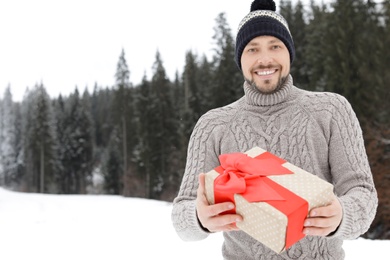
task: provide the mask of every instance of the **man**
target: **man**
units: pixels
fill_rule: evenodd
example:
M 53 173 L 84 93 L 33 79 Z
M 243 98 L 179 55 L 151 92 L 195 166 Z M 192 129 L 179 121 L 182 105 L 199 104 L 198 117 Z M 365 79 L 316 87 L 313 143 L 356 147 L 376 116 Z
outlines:
M 172 215 L 173 224 L 178 234 L 183 240 L 190 241 L 200 240 L 215 232 L 224 231 L 224 243 L 222 251 L 224 259 L 344 259 L 342 240 L 356 238 L 367 231 L 375 215 L 377 206 L 377 196 L 366 154 L 361 128 L 354 112 L 346 99 L 337 94 L 304 91 L 294 86 L 290 68 L 295 56 L 294 44 L 286 21 L 283 17 L 275 12 L 275 3 L 271 0 L 256 0 L 252 3 L 251 11 L 240 23 L 236 40 L 236 62 L 244 77 L 244 97 L 229 105 L 209 111 L 199 119 L 192 133 L 188 148 L 187 164 L 178 196 L 174 200 Z M 312 209 L 304 223 L 303 232 L 306 236 L 282 253 L 277 254 L 236 227 L 235 223 L 243 220 L 241 215 L 235 214 L 222 214 L 234 208 L 234 203 L 228 202 L 210 205 L 205 197 L 205 178 L 204 174 L 219 165 L 218 155 L 227 153 L 245 152 L 256 145 L 333 184 L 335 193 L 332 203 L 326 206 Z

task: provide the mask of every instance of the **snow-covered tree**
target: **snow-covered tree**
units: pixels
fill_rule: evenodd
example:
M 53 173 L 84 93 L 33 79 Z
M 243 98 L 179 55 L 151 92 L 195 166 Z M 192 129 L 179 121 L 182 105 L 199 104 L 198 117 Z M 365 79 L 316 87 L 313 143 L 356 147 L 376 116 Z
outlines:
M 243 87 L 242 89 L 243 78 L 234 61 L 234 54 L 235 50 L 234 45 L 234 39 L 230 28 L 228 25 L 225 13 L 220 13 L 215 20 L 216 24 L 214 28 L 214 34 L 213 38 L 215 43 L 215 47 L 214 49 L 215 53 L 212 61 L 214 68 L 214 77 L 213 84 L 203 91 L 211 91 L 211 96 L 213 99 L 214 107 L 222 106 L 230 103 L 240 98 L 243 94 Z
M 57 106 L 57 130 L 60 143 L 59 153 L 61 160 L 62 170 L 60 175 L 61 177 L 61 193 L 75 193 L 82 194 L 86 193 L 87 182 L 92 173 L 93 157 L 93 125 L 91 115 L 91 111 L 89 103 L 89 96 L 87 92 L 81 99 L 77 87 L 75 91 L 66 101 L 59 100 Z
M 122 150 L 121 138 L 121 131 L 119 131 L 118 127 L 115 127 L 111 133 L 108 145 L 105 150 L 105 153 L 103 157 L 103 164 L 102 171 L 104 179 L 104 190 L 109 194 L 118 194 L 122 191 L 122 186 L 121 177 L 123 173 L 123 158 L 121 150 Z
M 23 127 L 24 147 L 24 167 L 25 171 L 24 180 L 24 186 L 27 191 L 40 192 L 56 192 L 55 178 L 55 174 L 58 170 L 57 149 L 58 149 L 55 124 L 50 97 L 47 93 L 45 88 L 42 83 L 36 85 L 27 95 L 24 101 L 23 110 L 24 123 Z
M 121 188 L 120 193 L 126 196 L 130 196 L 131 194 L 130 188 L 127 180 L 132 178 L 129 176 L 132 174 L 133 162 L 134 160 L 132 159 L 134 148 L 136 144 L 136 129 L 134 126 L 135 115 L 134 117 L 134 90 L 130 81 L 130 72 L 125 57 L 125 53 L 123 48 L 117 64 L 117 69 L 115 74 L 114 101 L 112 109 L 112 115 L 114 118 L 114 125 L 122 132 L 120 133 L 122 146 L 121 149 L 121 154 L 123 158 L 121 161 L 123 164 L 123 172 L 119 177 L 119 181 L 121 184 Z
M 3 100 L 1 101 L 0 114 L 0 184 L 8 187 L 15 181 L 17 172 L 17 146 L 16 148 L 17 132 L 15 126 L 15 117 L 14 104 L 12 98 L 12 96 L 9 85 L 4 92 Z

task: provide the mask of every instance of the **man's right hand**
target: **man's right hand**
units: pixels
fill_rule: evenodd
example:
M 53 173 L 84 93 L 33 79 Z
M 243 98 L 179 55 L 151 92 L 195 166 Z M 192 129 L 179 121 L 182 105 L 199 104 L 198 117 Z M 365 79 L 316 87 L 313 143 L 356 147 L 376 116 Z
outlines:
M 199 186 L 197 192 L 196 206 L 198 219 L 203 227 L 204 228 L 211 232 L 226 231 L 239 230 L 234 223 L 242 221 L 242 216 L 235 214 L 231 214 L 219 215 L 222 213 L 233 209 L 235 205 L 231 202 L 227 202 L 210 205 L 207 200 L 205 192 L 205 174 L 201 173 L 199 176 Z

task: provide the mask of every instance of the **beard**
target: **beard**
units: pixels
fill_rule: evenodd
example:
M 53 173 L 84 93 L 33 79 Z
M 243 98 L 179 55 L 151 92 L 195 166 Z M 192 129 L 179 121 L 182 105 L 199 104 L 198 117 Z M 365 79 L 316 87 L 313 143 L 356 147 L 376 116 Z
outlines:
M 261 93 L 262 94 L 272 94 L 279 91 L 281 89 L 287 78 L 287 76 L 280 76 L 277 83 L 274 85 L 269 85 L 272 84 L 270 79 L 264 80 L 262 84 L 267 87 L 263 87 L 255 82 L 253 76 L 252 79 L 249 79 L 244 76 L 244 78 L 247 83 L 253 89 Z M 252 70 L 253 71 L 258 68 L 259 69 L 270 69 L 273 67 L 271 66 L 266 66 L 268 67 L 260 66 Z

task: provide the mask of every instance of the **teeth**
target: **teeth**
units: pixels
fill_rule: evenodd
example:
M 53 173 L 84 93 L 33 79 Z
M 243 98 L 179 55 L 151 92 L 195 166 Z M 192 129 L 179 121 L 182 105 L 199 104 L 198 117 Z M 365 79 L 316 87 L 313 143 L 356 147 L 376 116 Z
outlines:
M 263 76 L 272 74 L 276 71 L 274 70 L 270 71 L 261 71 L 257 72 L 258 75 Z

